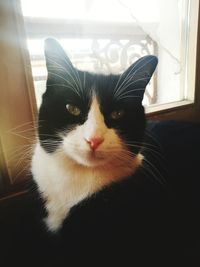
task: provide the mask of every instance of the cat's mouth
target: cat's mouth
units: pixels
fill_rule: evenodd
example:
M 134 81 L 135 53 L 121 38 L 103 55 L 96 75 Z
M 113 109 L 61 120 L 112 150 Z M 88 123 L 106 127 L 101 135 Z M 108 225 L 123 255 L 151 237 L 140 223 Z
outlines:
M 81 163 L 81 164 L 89 167 L 98 166 L 105 164 L 109 161 L 109 157 L 103 153 L 99 151 L 88 151 L 78 159 L 77 157 L 79 163 Z
M 88 151 L 85 156 L 87 160 L 92 162 L 105 161 L 107 157 L 102 153 L 98 151 Z

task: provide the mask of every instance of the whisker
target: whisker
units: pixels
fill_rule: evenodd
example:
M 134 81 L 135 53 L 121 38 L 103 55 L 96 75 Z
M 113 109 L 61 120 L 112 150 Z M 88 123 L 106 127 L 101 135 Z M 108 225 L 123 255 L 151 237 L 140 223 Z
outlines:
M 25 129 L 21 131 L 17 131 L 15 132 L 19 134 L 26 133 L 30 133 L 30 134 L 34 133 L 37 129 L 34 127 L 32 128 Z M 12 132 L 14 131 L 10 132 L 10 133 L 14 133 Z
M 156 150 L 145 145 L 145 143 L 137 144 L 139 143 L 126 143 L 127 146 L 133 147 L 137 147 L 142 149 L 146 149 L 155 153 L 159 155 L 160 156 L 162 156 L 162 154 Z M 156 148 L 155 145 L 154 147 Z
M 28 156 L 31 160 L 31 157 L 32 153 L 30 152 L 31 153 L 27 152 L 30 150 L 25 150 L 27 151 L 21 151 L 17 153 L 11 157 L 9 159 L 8 163 L 11 163 L 16 167 L 21 164 L 23 159 L 23 162 L 27 160 L 28 160 L 27 157 Z M 25 157 L 26 152 L 27 154 Z
M 131 80 L 130 79 L 130 75 L 132 76 L 131 78 L 134 78 L 134 76 L 136 73 L 140 73 L 139 72 L 144 66 L 148 64 L 152 61 L 153 61 L 153 58 L 150 58 L 147 62 L 143 62 L 145 63 L 143 64 L 137 69 L 135 68 L 139 65 L 138 64 L 142 63 L 140 61 L 135 63 L 134 67 L 130 69 L 130 70 L 126 77 L 120 86 L 121 87 L 116 88 L 118 89 L 114 91 L 117 93 L 125 82 L 127 82 L 127 79 Z
M 81 81 L 79 75 L 77 71 L 77 69 L 73 68 L 74 67 L 70 64 L 69 63 L 65 58 L 64 61 L 68 66 L 68 68 L 69 66 L 71 70 L 74 75 L 75 79 L 76 78 L 78 84 L 79 82 L 79 87 L 81 90 Z
M 126 76 L 124 80 L 117 89 L 118 90 L 114 90 L 115 94 L 114 92 L 114 95 L 117 94 L 120 89 L 124 84 L 125 83 L 129 82 L 132 78 L 133 76 L 131 73 L 133 69 L 130 69 L 130 70 Z M 138 64 L 137 62 L 136 66 Z M 131 74 L 131 78 L 130 76 Z
M 147 165 L 146 167 L 143 163 L 143 165 L 141 165 L 141 170 L 144 171 L 148 178 L 149 178 L 149 174 L 153 176 L 152 177 L 157 181 L 155 182 L 159 182 L 158 183 L 163 185 L 163 181 L 162 183 L 159 177 L 157 177 L 157 176 L 151 169 L 147 168 Z
M 124 96 L 126 97 L 121 97 L 117 99 L 120 100 L 128 98 L 140 98 L 142 101 L 143 97 L 139 96 Z
M 129 142 L 131 141 L 125 143 L 129 145 L 134 144 L 139 145 L 144 146 L 142 145 L 148 146 L 154 148 L 158 148 L 158 146 L 154 145 L 153 144 L 141 141 L 142 142 L 134 141 Z
M 84 71 L 83 75 L 84 79 L 83 84 L 85 89 L 86 87 L 86 72 Z
M 122 72 L 119 77 L 116 85 L 113 92 L 114 92 L 114 96 L 116 92 L 118 90 L 118 86 L 121 80 L 123 75 L 125 74 Z
M 144 91 L 144 88 L 139 88 L 141 89 L 137 88 L 139 89 L 133 89 L 123 92 L 117 96 L 116 97 L 118 100 L 118 97 L 122 97 L 127 95 L 133 92 L 142 91 Z
M 27 137 L 17 133 L 12 132 L 14 133 L 9 133 L 12 134 L 21 138 L 23 138 L 30 141 L 31 140 L 33 139 L 31 137 Z
M 155 170 L 161 179 L 161 181 L 159 181 L 163 184 L 166 184 L 166 180 L 165 179 L 161 173 L 158 169 L 158 168 L 155 167 L 155 165 L 153 165 L 150 161 L 145 158 L 143 160 L 145 161 L 147 165 L 150 165 L 153 169 L 154 170 Z
M 77 70 L 74 68 L 73 67 L 64 57 L 63 60 L 68 67 L 70 68 L 71 72 L 71 74 L 68 70 L 67 72 L 67 69 L 63 68 L 63 66 L 59 64 L 59 63 L 54 60 L 51 59 L 53 58 L 48 57 L 52 62 L 53 60 L 53 63 L 61 67 L 62 70 L 69 75 L 75 84 L 77 89 L 77 91 L 76 89 L 78 96 L 79 94 L 79 89 L 83 92 L 81 81 Z M 55 55 L 54 54 L 54 58 L 56 58 L 57 58 L 57 54 L 56 57 L 55 56 Z M 76 82 L 75 80 L 76 78 Z
M 153 132 L 150 132 L 147 128 L 145 131 L 145 135 L 146 135 L 152 139 L 159 147 L 162 147 L 160 143 L 152 133 Z
M 135 80 L 129 83 L 128 84 L 129 80 L 128 82 L 124 84 L 124 86 L 119 89 L 121 90 L 119 90 L 117 95 L 115 95 L 117 98 L 122 95 L 128 92 L 139 91 L 144 90 L 144 88 L 139 89 L 135 89 L 125 92 L 125 89 L 132 85 L 132 86 L 139 81 L 145 80 L 144 81 L 148 79 L 147 77 L 145 78 L 143 78 Z M 131 80 L 133 79 L 131 78 L 130 78 Z
M 70 85 L 72 89 L 73 88 L 75 91 L 79 91 L 78 85 L 74 79 L 73 78 L 68 71 L 63 68 L 57 68 L 53 66 L 49 66 L 49 70 L 53 70 L 51 71 L 56 70 L 64 70 L 64 74 L 65 73 L 69 76 L 70 76 L 73 81 L 71 81 L 75 83 L 74 84 L 76 87 L 77 88 L 74 88 L 73 83 L 71 83 L 68 79 L 67 81 L 67 85 Z M 52 74 L 52 72 L 49 71 L 47 72 Z
M 31 174 L 30 169 L 29 171 L 28 164 L 27 166 L 23 166 L 25 167 L 21 169 L 16 175 L 13 180 L 14 182 L 19 178 L 21 174 L 25 172 L 25 175 L 28 176 L 28 174 Z
M 12 128 L 7 131 L 7 132 L 17 130 L 19 128 L 21 128 L 27 126 L 29 124 L 34 124 L 32 123 L 36 124 L 38 122 L 33 120 L 19 125 L 17 125 L 17 126 Z
M 138 64 L 138 62 L 136 62 L 134 67 L 133 68 L 133 69 L 131 68 L 130 69 L 128 73 L 127 74 L 123 73 L 120 75 L 119 79 L 115 88 L 114 89 L 114 93 L 115 91 L 114 95 L 116 92 L 117 94 L 118 90 L 120 90 L 120 88 L 124 83 L 125 82 L 126 82 L 128 78 L 129 80 L 130 75 L 132 71 Z M 117 87 L 119 83 L 119 82 L 121 79 L 123 75 L 127 75 L 126 76 L 123 82 L 122 81 L 122 85 L 121 83 L 120 85 L 121 86 Z
M 151 162 L 150 163 L 150 159 L 149 161 L 145 156 L 143 159 L 144 162 L 146 162 L 146 164 L 150 166 L 159 176 L 161 178 L 161 182 L 164 184 L 166 184 L 166 181 L 164 177 L 155 165 Z M 134 155 L 136 154 L 129 151 L 127 151 L 127 154 L 131 154 L 130 155 L 132 154 Z
M 147 150 L 152 152 L 156 154 L 161 157 L 162 157 L 162 154 L 159 152 L 155 150 L 148 147 L 143 146 L 139 145 L 129 144 L 127 145 L 133 147 L 137 148 L 141 148 L 141 150 Z
M 63 70 L 63 71 L 69 75 L 74 82 L 77 87 L 77 89 L 79 88 L 78 85 L 74 79 L 75 77 L 77 81 L 78 82 L 76 74 L 74 71 L 74 70 L 69 62 L 67 62 L 64 58 L 64 62 L 68 65 L 66 66 L 70 67 L 72 74 L 70 72 L 60 64 L 54 60 L 52 59 L 56 57 L 51 57 L 47 56 L 48 60 L 50 60 L 54 65 L 52 65 L 53 68 L 54 66 L 55 65 L 59 66 L 59 68 Z M 74 77 L 71 75 L 74 74 L 75 74 Z
M 79 87 L 82 92 L 82 95 L 84 95 L 84 92 L 80 78 L 80 76 L 78 71 L 75 67 L 75 71 L 77 75 L 77 77 L 79 81 Z
M 66 86 L 76 93 L 79 97 L 81 97 L 78 91 L 76 91 L 78 90 L 74 88 L 76 87 L 68 86 L 69 83 L 70 85 L 70 82 L 63 77 L 53 72 L 49 71 L 47 72 L 53 75 L 58 77 L 63 80 L 67 83 Z M 48 85 L 47 86 L 48 88 Z
M 24 153 L 23 154 L 18 160 L 16 164 L 16 168 L 17 167 L 23 163 L 24 165 L 24 161 L 25 163 L 28 159 L 28 157 L 30 161 L 31 156 L 32 152 L 31 154 L 31 150 L 28 150 Z

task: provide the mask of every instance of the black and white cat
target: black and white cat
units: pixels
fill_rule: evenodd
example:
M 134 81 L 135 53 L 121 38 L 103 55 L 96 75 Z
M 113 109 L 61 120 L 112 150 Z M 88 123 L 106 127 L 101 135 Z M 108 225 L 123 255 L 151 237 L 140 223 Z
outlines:
M 163 266 L 190 266 L 200 266 L 199 261 L 200 234 L 199 227 L 199 168 L 200 126 L 189 123 L 146 121 L 142 101 L 145 88 L 151 77 L 157 64 L 157 57 L 147 56 L 138 60 L 121 75 L 102 75 L 79 71 L 74 67 L 57 41 L 49 38 L 46 42 L 45 51 L 48 73 L 47 86 L 39 112 L 38 127 L 38 140 L 35 146 L 32 162 L 32 173 L 25 193 L 1 202 L 0 208 L 1 266 L 46 266 L 50 267 L 83 266 Z
M 121 75 L 108 75 L 96 74 L 77 70 L 72 64 L 62 48 L 56 40 L 48 38 L 45 43 L 45 54 L 48 73 L 47 86 L 39 112 L 38 129 L 38 141 L 35 147 L 31 168 L 35 182 L 44 201 L 47 212 L 46 223 L 49 230 L 55 232 L 61 228 L 64 220 L 68 215 L 72 207 L 112 184 L 133 175 L 143 161 L 141 150 L 145 127 L 145 117 L 142 102 L 144 91 L 157 65 L 157 58 L 153 56 L 142 57 L 133 64 Z

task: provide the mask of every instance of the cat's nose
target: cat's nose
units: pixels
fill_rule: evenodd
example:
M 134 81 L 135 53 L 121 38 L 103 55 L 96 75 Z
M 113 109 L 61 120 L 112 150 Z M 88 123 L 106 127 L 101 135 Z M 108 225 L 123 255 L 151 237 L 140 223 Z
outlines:
M 96 150 L 99 146 L 99 145 L 103 143 L 104 139 L 105 138 L 99 137 L 92 137 L 94 138 L 86 139 L 86 141 L 90 146 L 92 150 Z

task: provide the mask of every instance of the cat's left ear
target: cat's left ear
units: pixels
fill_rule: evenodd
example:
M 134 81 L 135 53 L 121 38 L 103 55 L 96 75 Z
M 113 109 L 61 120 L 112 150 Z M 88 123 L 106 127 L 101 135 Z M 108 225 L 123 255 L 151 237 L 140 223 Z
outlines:
M 134 63 L 123 73 L 121 81 L 119 85 L 118 86 L 119 90 L 118 91 L 118 95 L 121 91 L 122 97 L 126 97 L 129 92 L 134 98 L 135 96 L 135 100 L 142 101 L 145 89 L 151 78 L 154 72 L 158 62 L 158 60 L 156 56 L 149 55 L 143 57 L 139 59 Z

